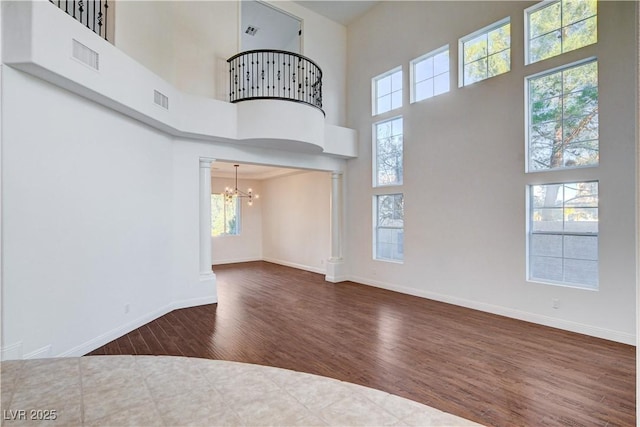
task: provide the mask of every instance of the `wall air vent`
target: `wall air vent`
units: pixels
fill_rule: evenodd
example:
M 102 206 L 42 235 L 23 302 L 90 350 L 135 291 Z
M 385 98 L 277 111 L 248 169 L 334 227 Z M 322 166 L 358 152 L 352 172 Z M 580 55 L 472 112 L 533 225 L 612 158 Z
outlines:
M 247 34 L 254 37 L 258 30 L 258 28 L 253 26 L 248 26 L 245 32 Z
M 72 56 L 79 61 L 88 66 L 96 70 L 99 70 L 99 54 L 93 50 L 74 39 L 73 38 L 72 52 Z
M 156 90 L 154 90 L 154 103 L 165 109 L 169 110 L 168 109 L 169 100 L 167 96 L 163 94 Z

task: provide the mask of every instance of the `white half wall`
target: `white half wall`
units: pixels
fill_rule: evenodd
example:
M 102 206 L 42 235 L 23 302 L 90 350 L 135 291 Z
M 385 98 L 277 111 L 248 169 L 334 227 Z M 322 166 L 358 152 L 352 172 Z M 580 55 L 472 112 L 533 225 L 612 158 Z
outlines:
M 331 183 L 330 172 L 302 172 L 263 181 L 261 199 L 263 220 L 263 260 L 324 274 L 326 271 L 326 262 L 330 256 L 330 199 Z

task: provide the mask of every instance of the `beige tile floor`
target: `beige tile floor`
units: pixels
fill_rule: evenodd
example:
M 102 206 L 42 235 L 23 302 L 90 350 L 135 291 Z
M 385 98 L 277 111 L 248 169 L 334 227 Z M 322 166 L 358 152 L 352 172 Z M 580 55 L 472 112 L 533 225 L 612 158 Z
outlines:
M 123 425 L 162 426 L 186 425 L 203 426 L 227 425 L 260 426 L 274 425 L 282 426 L 469 426 L 477 424 L 412 401 L 380 391 L 323 377 L 283 369 L 233 362 L 165 356 L 95 356 L 90 357 L 1 362 L 1 386 L 2 426 L 28 425 L 57 426 L 119 426 Z

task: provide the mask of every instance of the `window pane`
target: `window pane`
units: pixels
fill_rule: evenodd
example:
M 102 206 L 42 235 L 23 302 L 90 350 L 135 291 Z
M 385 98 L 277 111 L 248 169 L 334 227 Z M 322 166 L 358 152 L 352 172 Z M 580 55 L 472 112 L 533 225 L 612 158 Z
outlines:
M 378 226 L 383 227 L 403 227 L 403 194 L 394 194 L 392 195 L 388 195 L 378 196 Z
M 404 235 L 403 224 L 403 219 L 404 215 L 403 208 L 403 194 L 392 194 L 376 196 L 377 202 L 375 241 L 375 255 L 376 259 L 396 260 L 400 262 L 403 258 Z
M 402 118 L 399 118 L 395 119 L 390 122 L 391 126 L 391 135 L 394 136 L 401 136 L 403 133 L 403 120 Z
M 546 124 L 546 130 L 552 130 L 555 134 L 555 129 L 560 128 L 562 116 L 561 99 L 560 97 L 546 99 L 537 101 L 531 104 L 532 115 L 531 116 L 531 124 L 535 125 L 539 123 L 550 123 L 550 128 Z M 545 136 L 550 137 L 550 134 L 545 134 Z
M 377 112 L 378 114 L 386 112 L 391 110 L 391 95 L 387 95 L 378 99 L 378 105 Z
M 419 101 L 428 98 L 432 97 L 434 95 L 433 86 L 433 79 L 430 79 L 416 84 L 415 101 Z
M 561 96 L 563 92 L 562 87 L 563 81 L 562 81 L 562 72 L 559 72 L 539 77 L 529 80 L 529 97 L 531 103 L 535 102 Z
M 397 71 L 391 75 L 391 90 L 394 91 L 398 91 L 402 89 L 402 73 L 401 71 Z
M 488 55 L 494 54 L 510 48 L 510 24 L 507 24 L 499 28 L 488 33 Z
M 565 26 L 592 16 L 596 15 L 597 11 L 597 0 L 565 0 L 562 4 L 562 25 Z
M 566 27 L 565 32 L 565 37 L 563 41 L 563 52 L 568 52 L 597 42 L 597 18 L 595 16 L 586 20 L 577 22 Z
M 465 85 L 473 83 L 487 78 L 487 59 L 486 58 L 473 62 L 464 66 L 464 77 Z
M 488 77 L 491 77 L 508 72 L 510 69 L 510 49 L 495 54 L 488 57 Z
M 392 93 L 391 108 L 391 109 L 395 109 L 401 107 L 402 105 L 402 93 L 401 91 L 397 91 Z
M 443 74 L 441 73 L 449 72 L 449 51 L 447 50 L 438 54 L 433 57 L 434 75 Z
M 561 14 L 560 10 L 561 6 L 560 2 L 557 2 L 537 10 L 529 15 L 529 30 L 530 38 L 532 38 L 548 33 L 561 27 Z
M 563 232 L 563 208 L 538 208 L 533 210 L 533 217 L 532 232 Z
M 598 282 L 598 261 L 564 259 L 564 282 L 571 284 L 582 285 L 591 288 L 597 288 Z
M 464 51 L 464 65 L 474 61 L 487 56 L 487 34 L 482 34 L 464 43 L 463 47 Z
M 531 187 L 532 199 L 532 206 L 535 208 L 545 208 L 562 207 L 563 201 L 563 184 L 553 184 L 551 185 L 535 185 Z
M 589 93 L 597 88 L 597 61 L 593 61 L 586 64 L 581 65 L 569 68 L 563 71 L 562 70 L 563 82 L 563 93 L 566 94 L 578 91 L 585 91 L 585 97 L 594 95 Z M 595 95 L 597 96 L 597 91 Z
M 558 55 L 562 52 L 562 38 L 561 31 L 559 30 L 531 39 L 529 47 L 529 61 L 532 63 Z
M 375 186 L 401 184 L 403 179 L 403 150 L 402 127 L 402 118 L 396 119 L 376 124 L 376 179 Z
M 587 260 L 598 261 L 598 236 L 575 236 L 567 235 L 563 236 L 564 254 L 565 259 L 566 258 Z M 562 236 L 554 236 L 558 238 Z
M 562 240 L 563 236 L 557 235 L 533 234 L 530 241 L 530 254 L 533 256 L 558 257 L 562 257 L 563 253 L 563 242 Z
M 563 262 L 562 258 L 558 258 L 535 256 L 531 256 L 530 261 L 530 273 L 531 279 L 537 279 L 560 282 L 563 278 Z
M 437 95 L 448 92 L 450 88 L 450 75 L 448 71 L 447 73 L 441 74 L 435 77 L 433 81 L 434 85 L 434 95 Z
M 380 97 L 387 94 L 391 93 L 391 76 L 386 76 L 388 77 L 384 77 L 377 80 L 377 96 Z
M 427 58 L 419 62 L 415 66 L 415 73 L 414 77 L 416 82 L 420 82 L 424 80 L 433 76 L 433 58 Z

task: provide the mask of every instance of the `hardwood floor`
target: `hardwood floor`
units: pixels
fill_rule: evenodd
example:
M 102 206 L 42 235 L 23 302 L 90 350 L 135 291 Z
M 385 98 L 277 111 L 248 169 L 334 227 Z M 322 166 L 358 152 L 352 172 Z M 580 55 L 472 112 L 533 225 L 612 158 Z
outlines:
M 90 355 L 119 354 L 175 355 L 229 360 L 274 366 L 326 376 L 367 386 L 408 398 L 486 425 L 509 426 L 583 425 L 588 426 L 635 426 L 635 347 L 348 282 L 330 285 L 321 275 L 263 262 L 216 266 L 219 304 L 176 310 L 94 351 Z

